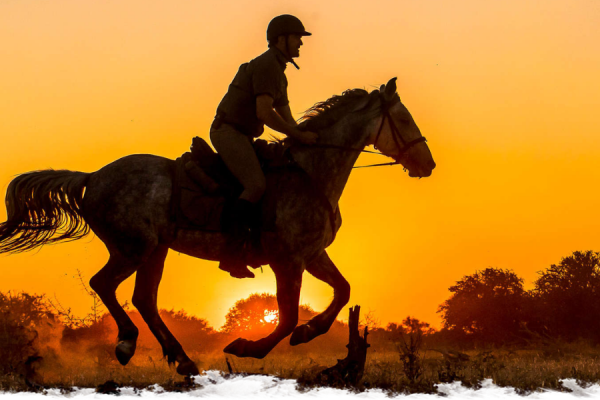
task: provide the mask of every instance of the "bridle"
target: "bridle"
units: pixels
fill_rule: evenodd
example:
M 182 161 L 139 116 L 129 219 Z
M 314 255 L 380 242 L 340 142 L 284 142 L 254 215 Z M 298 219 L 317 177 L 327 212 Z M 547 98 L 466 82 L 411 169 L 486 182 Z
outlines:
M 383 129 L 386 119 L 388 120 L 394 142 L 398 150 L 398 155 L 394 162 L 367 165 L 363 166 L 355 166 L 352 168 L 362 168 L 380 166 L 390 166 L 400 164 L 399 158 L 411 148 L 417 144 L 422 142 L 426 142 L 426 138 L 422 136 L 407 142 L 401 135 L 390 114 L 389 109 L 401 99 L 396 95 L 391 101 L 386 101 L 381 94 L 382 110 L 382 115 L 383 115 L 374 143 L 374 148 L 377 149 L 377 143 Z M 310 147 L 333 148 L 351 151 L 355 151 L 380 155 L 387 156 L 380 152 L 373 151 L 329 144 L 314 144 Z
M 390 101 L 388 102 L 382 97 L 382 120 L 380 125 L 373 145 L 376 150 L 377 148 L 377 143 L 387 118 L 392 133 L 392 137 L 398 150 L 398 155 L 395 162 L 354 167 L 355 168 L 360 168 L 384 165 L 395 165 L 400 163 L 399 159 L 411 148 L 417 144 L 422 142 L 426 142 L 426 138 L 422 136 L 407 142 L 400 133 L 390 114 L 389 109 L 395 104 L 401 100 L 397 95 Z M 377 154 L 386 155 L 379 152 Z

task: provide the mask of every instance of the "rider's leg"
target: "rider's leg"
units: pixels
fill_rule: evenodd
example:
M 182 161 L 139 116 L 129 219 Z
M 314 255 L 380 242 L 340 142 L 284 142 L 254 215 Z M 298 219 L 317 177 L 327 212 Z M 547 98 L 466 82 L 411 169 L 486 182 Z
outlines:
M 266 181 L 255 152 L 250 138 L 227 124 L 223 124 L 217 129 L 211 130 L 211 141 L 226 165 L 243 186 L 244 190 L 234 205 L 231 214 L 232 221 L 229 231 L 234 237 L 231 247 L 227 252 L 227 258 L 221 262 L 220 268 L 229 272 L 233 276 L 239 278 L 254 277 L 254 274 L 247 269 L 245 259 L 243 255 L 243 247 L 248 243 L 251 211 L 256 203 L 261 199 L 266 187 Z
M 211 141 L 217 151 L 229 169 L 244 187 L 244 190 L 239 197 L 255 205 L 261 199 L 266 187 L 266 180 L 259 163 L 250 138 L 227 124 L 222 124 L 220 128 L 210 132 Z

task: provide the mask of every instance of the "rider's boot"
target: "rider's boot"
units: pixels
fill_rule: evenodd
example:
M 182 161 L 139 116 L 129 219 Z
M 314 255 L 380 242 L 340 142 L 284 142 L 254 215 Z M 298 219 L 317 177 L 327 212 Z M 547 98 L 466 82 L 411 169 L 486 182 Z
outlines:
M 253 278 L 256 276 L 247 268 L 246 255 L 251 246 L 251 221 L 254 205 L 250 202 L 244 199 L 237 199 L 232 208 L 230 217 L 229 226 L 226 231 L 229 237 L 225 253 L 220 263 L 219 268 L 230 273 L 231 276 L 237 278 Z

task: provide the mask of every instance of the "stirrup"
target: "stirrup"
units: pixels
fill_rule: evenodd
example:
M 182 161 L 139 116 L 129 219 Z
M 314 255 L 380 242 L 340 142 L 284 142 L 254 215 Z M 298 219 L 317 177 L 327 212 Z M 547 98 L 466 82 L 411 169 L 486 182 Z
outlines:
M 230 273 L 230 276 L 240 279 L 247 278 L 253 278 L 255 277 L 254 273 L 250 271 L 246 265 L 242 263 L 238 264 L 234 262 L 221 261 L 219 267 L 222 270 Z

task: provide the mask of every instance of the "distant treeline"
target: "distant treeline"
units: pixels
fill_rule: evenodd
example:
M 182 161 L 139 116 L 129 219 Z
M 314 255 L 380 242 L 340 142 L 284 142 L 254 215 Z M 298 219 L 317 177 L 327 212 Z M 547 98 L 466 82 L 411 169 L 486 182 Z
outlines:
M 426 323 L 407 316 L 402 322 L 380 327 L 372 313 L 363 314 L 362 325 L 370 328 L 369 340 L 372 351 L 398 351 L 403 354 L 415 339 L 430 349 L 525 345 L 532 342 L 555 340 L 571 341 L 581 339 L 595 343 L 600 341 L 600 252 L 578 251 L 540 273 L 531 291 L 523 290 L 523 280 L 510 270 L 488 268 L 463 277 L 449 288 L 452 296 L 438 307 L 444 323 L 442 331 L 435 331 Z M 114 358 L 114 348 L 117 331 L 114 321 L 102 306 L 95 294 L 84 285 L 90 296 L 91 312 L 83 318 L 75 318 L 69 310 L 42 295 L 0 293 L 0 369 L 0 373 L 16 372 L 40 354 L 59 353 L 63 351 L 91 354 L 99 360 Z M 187 351 L 202 353 L 220 352 L 229 342 L 238 337 L 253 339 L 263 337 L 272 331 L 277 323 L 277 301 L 274 295 L 262 293 L 250 296 L 237 302 L 228 312 L 225 324 L 219 329 L 212 328 L 205 319 L 189 315 L 185 311 L 160 310 L 160 314 L 166 324 Z M 278 352 L 343 354 L 348 340 L 348 328 L 343 322 L 336 321 L 328 333 L 304 345 L 291 348 L 285 340 L 273 351 Z M 138 352 L 160 352 L 160 347 L 137 311 L 128 310 L 128 314 L 139 329 Z M 303 304 L 300 308 L 300 325 L 318 313 Z
M 452 296 L 439 307 L 444 323 L 444 328 L 439 334 L 445 338 L 460 343 L 504 345 L 511 344 L 526 344 L 532 341 L 555 340 L 572 341 L 581 339 L 597 344 L 600 340 L 600 260 L 600 253 L 591 251 L 577 251 L 556 264 L 539 273 L 539 278 L 535 280 L 533 289 L 526 291 L 523 287 L 523 280 L 512 271 L 494 268 L 489 268 L 464 277 L 448 289 L 452 292 Z
M 43 359 L 45 364 L 53 363 L 60 366 L 63 360 L 78 358 L 93 359 L 98 366 L 116 365 L 114 351 L 118 332 L 114 319 L 98 304 L 96 294 L 88 291 L 93 299 L 92 311 L 83 318 L 75 318 L 68 309 L 42 295 L 15 293 L 0 293 L 0 376 L 28 376 L 36 371 L 36 363 Z M 222 349 L 236 338 L 258 339 L 269 334 L 277 325 L 277 302 L 274 294 L 255 294 L 239 301 L 228 312 L 225 324 L 217 331 L 204 319 L 189 315 L 183 310 L 178 311 L 161 309 L 159 313 L 164 322 L 189 354 L 206 355 L 217 352 L 222 356 Z M 337 320 L 328 333 L 319 337 L 307 344 L 291 347 L 287 341 L 283 341 L 273 350 L 273 354 L 290 354 L 311 356 L 315 354 L 339 357 L 345 353 L 348 340 L 348 326 Z M 163 351 L 137 310 L 127 310 L 128 314 L 139 330 L 135 360 L 160 360 Z M 403 324 L 391 324 L 389 329 L 376 328 L 369 338 L 374 347 L 382 351 L 385 346 L 396 352 L 398 335 L 403 328 Z M 300 323 L 304 323 L 318 313 L 303 304 L 300 308 Z M 415 321 L 426 330 L 430 330 L 427 324 L 408 318 L 407 322 L 414 325 Z M 373 322 L 368 316 L 364 323 Z

